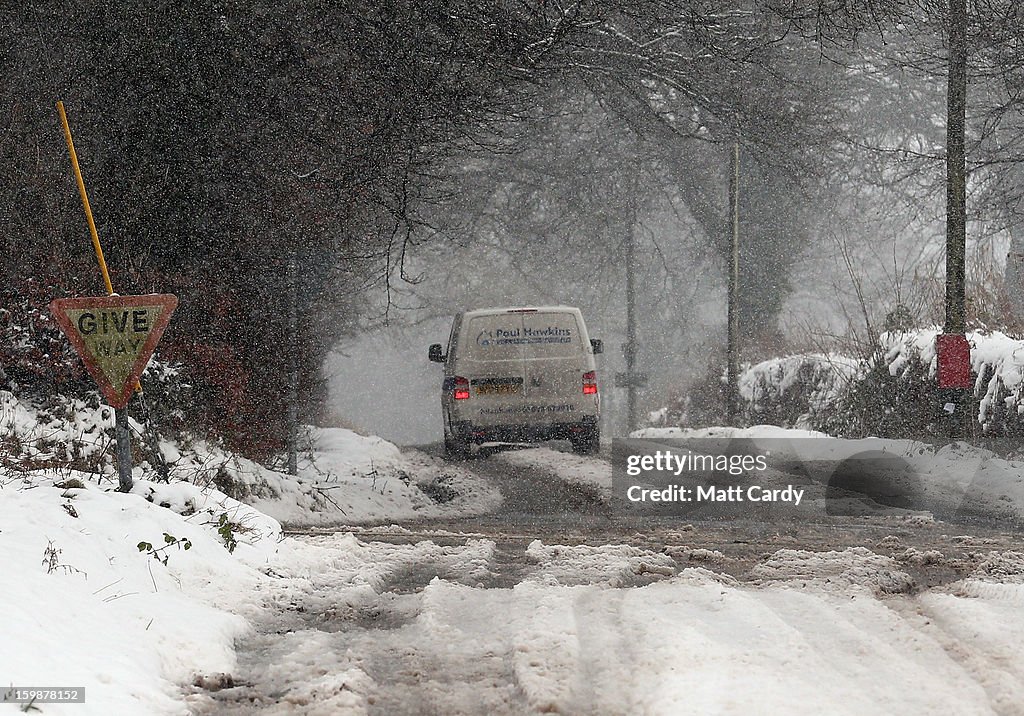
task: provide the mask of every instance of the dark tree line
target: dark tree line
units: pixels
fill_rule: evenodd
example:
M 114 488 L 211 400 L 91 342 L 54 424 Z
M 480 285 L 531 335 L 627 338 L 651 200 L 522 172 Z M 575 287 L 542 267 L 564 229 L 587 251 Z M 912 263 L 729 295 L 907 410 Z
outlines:
M 53 360 L 63 344 L 45 330 L 42 308 L 52 296 L 102 293 L 53 103 L 65 99 L 118 292 L 176 292 L 181 307 L 161 349 L 163 357 L 183 363 L 195 388 L 188 415 L 249 446 L 271 451 L 278 443 L 285 368 L 292 350 L 300 355 L 306 420 L 320 405 L 319 367 L 328 348 L 366 316 L 382 294 L 386 308 L 414 276 L 408 250 L 422 240 L 490 241 L 515 264 L 524 234 L 560 238 L 578 253 L 597 253 L 600 235 L 612 243 L 599 265 L 614 269 L 623 218 L 664 196 L 703 236 L 706 251 L 725 256 L 725 151 L 737 139 L 742 148 L 744 239 L 742 312 L 746 332 L 771 331 L 789 288 L 793 260 L 808 246 L 819 208 L 853 185 L 928 188 L 913 164 L 937 159 L 905 152 L 929 137 L 943 50 L 944 3 L 903 0 L 842 1 L 750 0 L 745 2 L 468 0 L 215 1 L 203 4 L 60 1 L 12 5 L 3 19 L 0 66 L 7 115 L 0 120 L 0 219 L 6 260 L 0 264 L 3 380 L 62 380 Z M 988 200 L 1013 225 L 1019 212 L 1020 13 L 1009 0 L 972 2 L 975 115 L 971 160 Z M 299 261 L 300 336 L 292 345 L 286 333 L 286 257 Z M 535 264 L 551 266 L 561 249 L 533 240 Z M 576 165 L 540 142 L 565 137 Z M 901 84 L 897 102 L 878 101 L 904 72 L 915 81 Z M 603 143 L 609 125 L 629 140 Z
M 186 364 L 195 387 L 189 414 L 252 447 L 270 449 L 277 445 L 287 353 L 296 351 L 301 359 L 303 402 L 313 412 L 318 404 L 318 370 L 325 352 L 359 317 L 365 289 L 384 286 L 402 274 L 411 203 L 421 200 L 435 162 L 461 146 L 479 144 L 518 118 L 542 58 L 574 22 L 539 3 L 419 2 L 254 2 L 192 3 L 22 3 L 6 15 L 0 59 L 9 113 L 0 143 L 5 209 L 1 217 L 7 259 L 0 268 L 6 323 L 13 326 L 54 296 L 102 294 L 53 103 L 65 99 L 116 289 L 120 293 L 160 291 L 178 293 L 181 307 L 160 351 L 165 358 Z M 292 253 L 300 263 L 300 336 L 292 345 L 285 330 L 285 259 Z M 8 378 L 39 372 L 45 349 L 19 353 L 11 348 L 4 354 Z

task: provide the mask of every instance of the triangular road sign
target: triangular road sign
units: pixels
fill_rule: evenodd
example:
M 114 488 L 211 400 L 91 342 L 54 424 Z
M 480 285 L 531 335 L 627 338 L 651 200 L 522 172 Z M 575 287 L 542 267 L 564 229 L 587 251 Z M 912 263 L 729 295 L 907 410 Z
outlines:
M 138 380 L 162 335 L 177 304 L 177 296 L 166 294 L 152 294 L 136 296 L 115 296 L 56 299 L 49 304 L 50 309 L 62 329 L 85 364 L 88 371 L 111 406 L 121 408 L 127 404 Z

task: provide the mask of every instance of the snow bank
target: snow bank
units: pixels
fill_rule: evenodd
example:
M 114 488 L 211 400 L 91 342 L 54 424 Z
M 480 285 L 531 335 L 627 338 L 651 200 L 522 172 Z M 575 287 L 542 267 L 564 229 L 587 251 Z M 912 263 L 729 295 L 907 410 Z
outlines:
M 1024 554 L 1017 552 L 991 552 L 970 576 L 950 586 L 949 593 L 931 592 L 921 595 L 918 603 L 922 617 L 927 619 L 941 636 L 941 643 L 955 653 L 962 654 L 964 668 L 986 689 L 994 713 L 1018 713 L 1024 700 L 1024 661 L 1020 648 L 1024 641 L 1024 622 L 1018 617 L 1024 602 Z
M 914 588 L 914 580 L 902 570 L 894 559 L 877 554 L 863 547 L 853 547 L 840 551 L 814 552 L 786 549 L 777 551 L 766 560 L 754 566 L 750 574 L 764 583 L 780 583 L 807 588 L 848 591 L 852 588 L 869 590 L 877 594 L 907 593 Z
M 497 490 L 468 471 L 421 452 L 402 453 L 395 445 L 376 436 L 365 437 L 344 428 L 309 428 L 306 432 L 303 451 L 298 462 L 298 473 L 295 477 L 248 463 L 236 463 L 237 467 L 229 468 L 233 478 L 251 485 L 250 504 L 291 526 L 374 523 L 432 517 L 481 514 L 496 508 L 502 500 Z
M 725 426 L 717 426 L 701 428 L 666 427 L 653 427 L 640 429 L 630 433 L 629 437 L 634 438 L 667 439 L 698 439 L 703 438 L 752 439 L 756 438 L 775 439 L 818 438 L 829 438 L 830 436 L 823 432 L 804 429 L 787 428 L 774 425 L 756 425 L 744 428 L 737 428 Z
M 39 704 L 46 714 L 183 714 L 183 685 L 208 682 L 236 669 L 235 640 L 251 632 L 251 621 L 274 609 L 285 610 L 289 596 L 308 592 L 324 570 L 350 574 L 353 580 L 346 597 L 354 604 L 376 592 L 369 560 L 357 540 L 342 541 L 329 549 L 282 538 L 281 519 L 298 524 L 332 524 L 460 514 L 491 509 L 501 501 L 497 491 L 470 475 L 422 453 L 406 454 L 384 440 L 339 429 L 308 429 L 297 477 L 270 469 L 200 440 L 162 441 L 159 447 L 170 468 L 170 483 L 157 482 L 158 471 L 144 458 L 133 468 L 134 488 L 130 494 L 119 494 L 113 452 L 113 410 L 57 396 L 46 409 L 0 390 L 0 549 L 7 578 L 0 599 L 5 626 L 0 646 L 0 686 L 85 687 L 86 704 Z M 328 676 L 307 694 L 296 692 L 286 705 L 298 708 L 325 693 L 340 694 L 334 704 L 340 708 L 356 703 L 341 693 L 358 672 Z M 403 555 L 397 546 L 390 564 L 439 558 L 427 543 Z M 451 574 L 472 573 L 465 547 L 453 559 Z M 481 566 L 489 562 L 494 545 L 480 542 L 472 547 Z M 132 421 L 130 428 L 140 434 L 143 426 Z M 325 613 L 339 605 L 323 603 Z
M 214 487 L 289 526 L 359 524 L 430 517 L 481 514 L 500 505 L 500 492 L 470 472 L 419 452 L 404 453 L 393 444 L 375 436 L 363 436 L 347 429 L 306 427 L 302 431 L 297 476 L 256 463 L 199 438 L 160 439 L 160 451 L 168 466 L 172 483 L 188 483 L 203 487 Z M 48 409 L 20 400 L 9 392 L 0 391 L 0 464 L 27 471 L 47 466 L 55 470 L 75 469 L 89 473 L 86 477 L 98 485 L 117 486 L 113 431 L 113 411 L 107 406 L 92 407 L 83 402 L 56 396 Z M 159 473 L 145 450 L 133 469 L 133 479 L 155 481 Z M 143 435 L 143 426 L 132 420 L 129 425 L 137 436 Z
M 23 465 L 34 466 L 50 463 L 67 463 L 93 466 L 109 476 L 113 475 L 112 463 L 104 458 L 113 450 L 114 410 L 107 406 L 91 407 L 81 400 L 61 397 L 55 398 L 54 404 L 45 409 L 19 400 L 10 391 L 0 390 L 0 437 L 4 442 L 0 456 Z M 132 428 L 138 431 L 141 427 L 132 421 Z
M 235 661 L 233 641 L 249 629 L 244 615 L 254 610 L 251 594 L 259 588 L 261 574 L 246 563 L 266 562 L 273 553 L 280 529 L 276 522 L 214 491 L 185 486 L 157 486 L 140 483 L 136 490 L 152 497 L 152 501 L 95 487 L 58 489 L 52 485 L 59 476 L 37 473 L 27 479 L 6 477 L 0 490 L 0 545 L 8 578 L 0 595 L 0 613 L 4 614 L 4 638 L 0 643 L 0 672 L 8 685 L 86 687 L 86 704 L 45 705 L 45 714 L 182 713 L 178 684 L 190 682 L 196 674 L 232 671 Z M 239 541 L 233 554 L 218 530 L 217 514 L 227 514 Z

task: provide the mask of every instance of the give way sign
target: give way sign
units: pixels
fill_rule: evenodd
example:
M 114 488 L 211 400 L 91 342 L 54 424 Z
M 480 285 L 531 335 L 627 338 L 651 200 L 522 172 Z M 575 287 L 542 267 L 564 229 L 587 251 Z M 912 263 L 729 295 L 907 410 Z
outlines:
M 81 358 L 90 374 L 111 406 L 121 408 L 127 404 L 139 378 L 163 333 L 177 304 L 176 296 L 168 294 L 88 297 L 57 299 L 49 304 L 51 312 Z

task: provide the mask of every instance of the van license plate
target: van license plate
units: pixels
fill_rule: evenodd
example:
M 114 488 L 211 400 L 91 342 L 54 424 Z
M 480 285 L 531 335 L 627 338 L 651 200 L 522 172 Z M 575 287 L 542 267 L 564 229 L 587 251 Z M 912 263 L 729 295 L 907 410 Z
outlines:
M 519 384 L 485 384 L 476 387 L 476 392 L 478 395 L 489 394 L 511 394 L 519 392 Z

